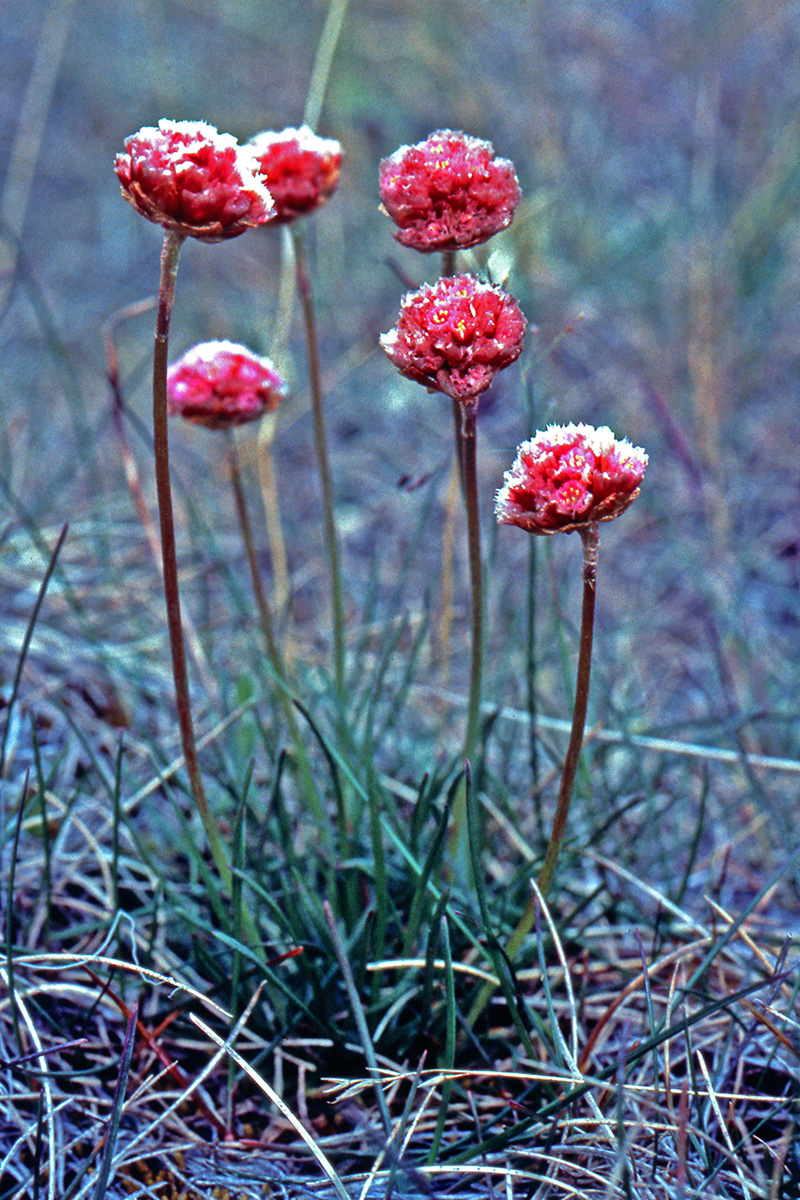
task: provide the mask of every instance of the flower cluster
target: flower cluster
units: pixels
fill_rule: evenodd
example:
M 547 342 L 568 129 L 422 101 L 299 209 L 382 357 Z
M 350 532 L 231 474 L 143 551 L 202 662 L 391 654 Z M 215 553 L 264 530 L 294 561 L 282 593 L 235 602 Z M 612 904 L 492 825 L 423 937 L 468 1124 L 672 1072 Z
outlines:
M 280 132 L 264 131 L 253 137 L 245 148 L 255 159 L 257 175 L 269 190 L 274 202 L 273 223 L 285 223 L 310 212 L 323 204 L 333 193 L 338 185 L 342 158 L 342 150 L 339 141 L 318 137 L 306 125 L 299 128 L 287 128 Z
M 638 495 L 648 458 L 643 449 L 633 446 L 625 439 L 617 440 L 608 427 L 595 428 L 585 424 L 570 424 L 563 426 L 552 425 L 529 441 L 519 446 L 516 460 L 504 478 L 504 485 L 497 494 L 495 510 L 499 523 L 516 525 L 532 534 L 550 534 L 584 528 L 596 522 L 613 519 L 625 510 Z
M 394 236 L 403 245 L 425 252 L 465 249 L 480 244 L 509 225 L 520 197 L 520 190 L 512 162 L 496 157 L 490 143 L 458 132 L 443 130 L 431 134 L 425 141 L 412 146 L 403 146 L 379 165 L 379 185 L 383 208 L 399 227 Z
M 195 345 L 169 369 L 167 381 L 168 409 L 170 415 L 179 415 L 192 422 L 214 429 L 230 427 L 258 419 L 266 412 L 274 410 L 285 396 L 287 387 L 269 359 L 257 355 L 242 345 L 226 341 L 213 341 Z
M 514 361 L 522 350 L 526 321 L 515 300 L 501 289 L 482 282 L 465 273 L 440 280 L 404 297 L 396 327 L 381 337 L 381 345 L 401 374 L 426 386 L 429 390 L 442 392 L 457 400 L 471 402 L 491 384 L 494 374 Z
M 124 196 L 141 215 L 175 233 L 209 242 L 217 242 L 239 235 L 249 228 L 266 223 L 271 218 L 273 206 L 269 191 L 255 176 L 255 165 L 249 153 L 244 153 L 233 136 L 219 132 L 212 126 L 203 122 L 178 122 L 162 119 L 156 127 L 145 127 L 125 140 L 125 150 L 116 157 L 115 168 Z

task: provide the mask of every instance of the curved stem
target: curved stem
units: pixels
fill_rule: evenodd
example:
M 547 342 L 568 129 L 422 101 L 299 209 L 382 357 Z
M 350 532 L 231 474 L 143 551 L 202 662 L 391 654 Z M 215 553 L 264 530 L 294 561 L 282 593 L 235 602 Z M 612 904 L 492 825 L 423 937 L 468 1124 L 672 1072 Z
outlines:
M 554 875 L 566 826 L 583 738 L 588 704 L 596 592 L 596 570 L 599 534 L 597 521 L 579 530 L 583 544 L 583 594 L 579 652 L 574 706 L 570 737 L 563 769 L 553 826 L 538 884 L 541 895 L 546 897 Z M 512 959 L 533 924 L 535 917 L 536 901 L 535 894 L 529 902 L 507 946 L 508 954 Z
M 324 521 L 324 534 L 329 566 L 332 602 L 334 667 L 337 690 L 341 698 L 344 694 L 345 658 L 344 618 L 339 550 L 333 510 L 333 493 L 323 407 L 320 367 L 315 317 L 305 241 L 299 222 L 295 222 L 290 226 L 294 245 L 297 287 L 305 323 L 316 452 L 322 492 Z
M 566 826 L 584 732 L 588 701 L 595 607 L 596 570 L 599 530 L 595 522 L 579 530 L 583 543 L 583 594 L 580 639 L 575 698 L 570 737 L 562 774 L 553 827 L 538 884 L 539 893 L 545 898 L 554 875 Z M 510 961 L 514 958 L 535 922 L 538 898 L 534 892 L 506 946 L 506 953 Z M 490 984 L 483 984 L 466 1019 L 471 1028 L 484 1008 L 495 987 Z
M 167 409 L 167 375 L 169 330 L 179 256 L 184 236 L 167 230 L 163 243 L 153 363 L 153 416 L 154 460 L 160 527 L 164 590 L 178 719 L 182 748 L 194 803 L 202 822 L 211 853 L 226 892 L 230 897 L 232 881 L 231 869 L 218 828 L 211 813 L 202 783 L 191 712 L 182 628 L 169 462 Z

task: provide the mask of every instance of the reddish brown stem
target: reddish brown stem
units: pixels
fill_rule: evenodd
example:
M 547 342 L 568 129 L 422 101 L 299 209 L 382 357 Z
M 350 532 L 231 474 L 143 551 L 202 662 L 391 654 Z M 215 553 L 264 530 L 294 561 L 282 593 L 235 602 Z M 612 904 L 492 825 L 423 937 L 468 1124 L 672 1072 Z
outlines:
M 231 894 L 232 878 L 230 865 L 217 826 L 211 813 L 202 783 L 191 712 L 182 627 L 169 460 L 167 405 L 167 375 L 169 331 L 179 256 L 184 236 L 167 230 L 163 243 L 153 363 L 153 426 L 156 487 L 159 513 L 164 589 L 178 720 L 183 753 L 193 799 L 204 828 L 212 856 L 227 894 Z
M 566 826 L 584 732 L 588 701 L 595 607 L 596 569 L 599 529 L 595 522 L 579 530 L 583 543 L 583 595 L 580 640 L 575 699 L 570 737 L 564 765 L 552 832 L 538 884 L 538 892 L 534 892 L 506 946 L 506 954 L 512 962 L 535 921 L 539 895 L 546 896 L 554 875 Z M 480 990 L 467 1019 L 471 1028 L 492 994 L 494 985 L 487 982 Z
M 595 607 L 596 575 L 599 529 L 596 521 L 579 530 L 583 545 L 583 594 L 580 639 L 575 698 L 570 736 L 564 764 L 552 831 L 538 883 L 539 891 L 543 897 L 547 895 L 555 872 L 566 827 L 585 727 L 589 690 Z M 537 899 L 534 893 L 506 947 L 509 958 L 513 958 L 534 923 Z
M 463 476 L 467 518 L 468 548 L 471 591 L 471 660 L 468 711 L 465 741 L 465 758 L 473 760 L 476 754 L 479 730 L 482 681 L 483 639 L 483 586 L 477 472 L 477 397 L 474 401 L 462 403 L 462 422 Z
M 471 661 L 467 717 L 463 755 L 475 770 L 479 740 L 483 653 L 483 590 L 477 471 L 477 411 L 478 397 L 459 403 L 460 417 L 463 491 L 466 509 L 471 600 Z M 453 810 L 453 824 L 450 843 L 450 861 L 455 876 L 465 882 L 469 875 L 469 850 L 467 839 L 466 783 L 458 789 Z
M 583 595 L 580 640 L 575 699 L 570 737 L 567 750 L 551 836 L 539 881 L 541 895 L 546 896 L 553 878 L 566 826 L 584 733 L 588 702 L 595 608 L 597 554 L 599 531 L 597 521 L 579 530 L 583 544 Z

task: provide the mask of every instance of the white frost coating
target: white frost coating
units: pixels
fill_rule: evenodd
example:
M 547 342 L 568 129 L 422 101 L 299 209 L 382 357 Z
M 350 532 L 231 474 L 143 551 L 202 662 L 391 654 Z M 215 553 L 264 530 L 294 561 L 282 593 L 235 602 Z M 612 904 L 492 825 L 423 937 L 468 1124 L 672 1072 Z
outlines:
M 269 372 L 276 374 L 276 368 L 270 359 L 265 356 L 260 356 L 242 344 L 234 343 L 228 340 L 214 340 L 197 344 L 184 354 L 177 365 L 194 367 L 206 364 L 214 364 L 218 356 L 228 354 L 242 357 L 251 362 L 256 362 Z
M 288 127 L 280 131 L 264 130 L 253 136 L 244 148 L 258 157 L 264 154 L 274 145 L 284 143 L 297 142 L 301 150 L 309 151 L 321 156 L 326 156 L 340 154 L 342 150 L 341 145 L 337 140 L 320 137 L 306 125 L 298 127 Z

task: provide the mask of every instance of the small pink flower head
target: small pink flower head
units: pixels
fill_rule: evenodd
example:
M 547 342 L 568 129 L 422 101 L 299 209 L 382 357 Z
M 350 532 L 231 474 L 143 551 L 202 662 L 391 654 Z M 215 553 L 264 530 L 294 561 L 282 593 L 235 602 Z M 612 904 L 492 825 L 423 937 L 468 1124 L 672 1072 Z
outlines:
M 617 440 L 608 427 L 595 428 L 585 424 L 569 424 L 565 426 L 552 425 L 529 441 L 519 446 L 516 460 L 504 478 L 504 485 L 497 494 L 495 510 L 499 523 L 516 525 L 533 534 L 550 534 L 581 529 L 596 522 L 613 519 L 625 510 L 638 495 L 648 459 L 643 449 L 633 446 L 625 439 Z
M 383 208 L 399 227 L 394 236 L 402 244 L 426 253 L 467 248 L 480 244 L 510 224 L 520 197 L 520 189 L 513 165 L 508 159 L 495 158 L 492 143 L 449 130 L 442 130 L 431 134 L 426 140 L 413 146 L 403 146 L 379 165 L 379 187 Z
M 338 140 L 319 138 L 307 125 L 299 128 L 287 128 L 281 132 L 263 131 L 252 138 L 245 148 L 256 159 L 256 174 L 269 190 L 274 202 L 273 223 L 285 223 L 312 211 L 326 202 L 338 186 L 343 151 Z
M 514 361 L 522 350 L 526 321 L 515 300 L 501 289 L 479 281 L 468 273 L 445 278 L 404 297 L 396 327 L 380 338 L 381 345 L 401 374 L 426 386 L 432 391 L 440 391 L 457 400 L 470 402 L 491 385 L 494 374 Z
M 230 427 L 258 419 L 266 412 L 276 409 L 286 393 L 286 385 L 269 359 L 257 355 L 244 346 L 227 341 L 212 341 L 194 346 L 169 369 L 167 385 L 169 415 L 179 415 L 192 422 L 214 429 Z
M 162 119 L 157 127 L 145 127 L 125 140 L 125 150 L 116 157 L 115 170 L 122 187 L 122 194 L 141 215 L 171 231 L 207 242 L 218 242 L 237 235 L 270 219 L 273 205 L 268 189 L 256 177 L 250 155 L 244 154 L 233 136 L 219 133 L 214 127 L 203 122 L 178 122 Z

